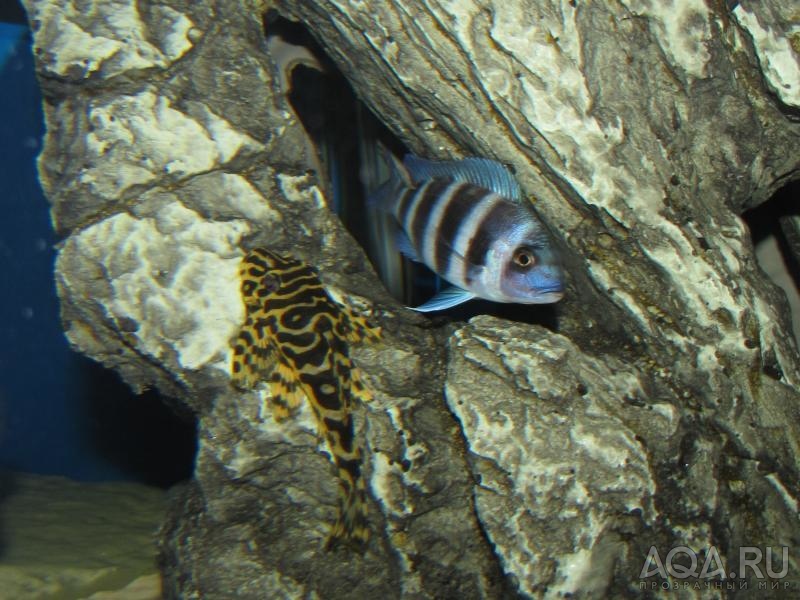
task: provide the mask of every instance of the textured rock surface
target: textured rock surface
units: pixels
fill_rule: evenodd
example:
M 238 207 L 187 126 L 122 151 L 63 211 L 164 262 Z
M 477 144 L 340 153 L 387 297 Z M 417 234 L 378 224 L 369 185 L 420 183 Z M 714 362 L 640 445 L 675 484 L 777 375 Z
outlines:
M 495 597 L 524 595 L 622 595 L 634 592 L 649 547 L 717 548 L 725 560 L 737 561 L 738 546 L 791 546 L 798 538 L 800 365 L 781 294 L 758 269 L 741 214 L 799 175 L 800 127 L 794 119 L 798 88 L 797 20 L 777 2 L 719 3 L 571 2 L 277 2 L 271 9 L 307 25 L 374 113 L 414 150 L 428 156 L 486 155 L 511 165 L 562 249 L 570 276 L 568 299 L 557 307 L 553 329 L 486 317 L 452 325 L 408 313 L 383 292 L 361 253 L 325 204 L 303 130 L 290 109 L 261 24 L 267 5 L 228 1 L 172 2 L 151 7 L 131 1 L 82 3 L 28 0 L 49 127 L 39 169 L 57 229 L 66 237 L 56 266 L 65 327 L 74 347 L 120 371 L 134 387 L 156 386 L 198 415 L 200 443 L 195 480 L 177 495 L 162 534 L 161 556 L 168 597 L 361 597 Z M 365 555 L 319 549 L 335 509 L 335 480 L 308 413 L 278 427 L 260 393 L 238 394 L 228 384 L 229 340 L 244 312 L 236 296 L 235 268 L 243 248 L 259 243 L 315 264 L 333 293 L 373 315 L 386 331 L 384 343 L 355 352 L 377 399 L 355 416 L 366 441 L 373 541 Z M 795 555 L 787 578 L 800 581 Z
M 0 506 L 0 523 L 2 527 L 2 562 L 0 566 L 0 598 L 9 599 L 44 600 L 70 598 L 153 600 L 160 598 L 160 578 L 156 571 L 154 541 L 160 521 L 164 518 L 165 494 L 161 490 L 127 482 L 94 484 L 71 481 L 65 478 L 3 472 L 0 488 L 3 497 Z
M 763 74 L 772 92 L 789 107 L 800 108 L 800 65 L 797 58 L 800 47 L 800 23 L 798 19 L 796 7 L 780 2 L 755 3 L 751 2 L 741 2 L 733 9 L 733 14 L 737 21 L 752 37 L 752 42 Z
M 498 551 L 506 572 L 513 573 L 525 593 L 540 591 L 536 582 L 550 581 L 550 592 L 603 591 L 608 585 L 613 563 L 623 558 L 618 528 L 622 525 L 635 532 L 653 524 L 656 514 L 654 503 L 655 482 L 650 471 L 644 435 L 653 438 L 650 443 L 664 443 L 677 428 L 677 412 L 667 403 L 636 407 L 632 399 L 642 396 L 641 385 L 634 371 L 610 358 L 602 362 L 584 355 L 566 339 L 541 328 L 511 327 L 494 319 L 479 316 L 450 339 L 451 360 L 445 393 L 450 408 L 460 421 L 472 454 L 471 464 L 477 476 L 476 505 L 479 518 Z M 628 405 L 624 415 L 619 412 L 620 403 Z

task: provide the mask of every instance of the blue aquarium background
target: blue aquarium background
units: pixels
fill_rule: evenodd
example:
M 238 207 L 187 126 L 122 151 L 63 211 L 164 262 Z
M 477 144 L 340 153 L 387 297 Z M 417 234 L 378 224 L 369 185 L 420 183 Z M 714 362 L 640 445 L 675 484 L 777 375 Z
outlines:
M 50 221 L 49 208 L 37 179 L 36 160 L 41 148 L 44 131 L 41 94 L 35 77 L 29 28 L 14 14 L 15 23 L 0 22 L 0 117 L 3 121 L 0 136 L 0 282 L 0 467 L 16 471 L 63 475 L 80 480 L 107 480 L 130 479 L 166 486 L 190 475 L 195 444 L 193 423 L 182 420 L 169 411 L 155 392 L 136 397 L 114 373 L 71 350 L 61 327 L 53 273 L 57 240 Z

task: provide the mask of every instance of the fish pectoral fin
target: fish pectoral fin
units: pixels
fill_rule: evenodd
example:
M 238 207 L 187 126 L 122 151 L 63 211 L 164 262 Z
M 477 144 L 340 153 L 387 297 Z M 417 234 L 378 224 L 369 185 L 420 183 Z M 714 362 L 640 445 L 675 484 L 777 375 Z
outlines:
M 273 416 L 276 421 L 284 420 L 295 412 L 302 402 L 305 396 L 295 373 L 287 361 L 278 355 L 275 367 L 269 379 L 269 385 L 271 397 L 270 404 Z
M 350 377 L 351 393 L 353 398 L 365 403 L 372 401 L 373 397 L 371 392 L 363 382 L 361 371 L 356 366 L 352 366 L 350 370 Z
M 431 161 L 409 154 L 404 159 L 403 163 L 416 184 L 431 178 L 450 178 L 454 180 L 467 182 L 489 190 L 515 201 L 522 201 L 523 196 L 520 186 L 512 174 L 503 164 L 490 159 L 473 157 L 460 160 L 448 161 Z
M 394 233 L 395 245 L 398 251 L 404 255 L 410 260 L 416 262 L 423 262 L 414 248 L 408 234 L 397 225 Z
M 356 314 L 348 308 L 340 305 L 342 311 L 341 316 L 341 333 L 348 342 L 357 343 L 365 340 L 373 342 L 380 340 L 381 336 L 381 328 L 370 324 L 365 317 Z
M 248 316 L 233 345 L 232 373 L 231 375 L 233 384 L 240 389 L 251 389 L 261 380 L 267 377 L 274 367 L 276 360 L 276 354 L 273 346 L 268 339 L 259 338 L 259 332 L 255 326 L 253 316 Z
M 432 298 L 423 304 L 417 307 L 411 309 L 420 312 L 427 312 L 443 310 L 460 304 L 469 301 L 477 296 L 473 293 L 455 286 L 449 286 L 438 293 Z

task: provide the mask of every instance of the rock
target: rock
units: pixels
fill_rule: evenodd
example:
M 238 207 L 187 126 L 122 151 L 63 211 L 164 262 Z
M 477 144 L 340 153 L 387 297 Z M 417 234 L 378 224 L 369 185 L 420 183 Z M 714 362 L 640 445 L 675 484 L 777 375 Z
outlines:
M 642 406 L 642 388 L 634 370 L 614 361 L 602 362 L 584 354 L 566 339 L 541 328 L 509 327 L 495 318 L 478 317 L 450 338 L 450 356 L 445 394 L 450 408 L 460 422 L 471 456 L 470 462 L 476 477 L 476 506 L 478 517 L 508 573 L 514 576 L 522 592 L 529 595 L 544 592 L 564 594 L 605 592 L 614 573 L 613 566 L 624 558 L 624 545 L 618 538 L 623 531 L 639 531 L 654 525 L 656 513 L 653 498 L 656 486 L 648 461 L 646 435 L 650 444 L 665 443 L 678 427 L 677 412 L 668 403 Z
M 56 272 L 66 333 L 75 348 L 118 370 L 136 390 L 156 385 L 180 409 L 196 413 L 200 440 L 194 481 L 177 491 L 161 533 L 160 554 L 166 597 L 487 597 L 624 596 L 675 584 L 689 596 L 703 594 L 704 577 L 644 576 L 647 557 L 681 547 L 737 565 L 742 547 L 782 548 L 798 537 L 800 364 L 781 293 L 759 270 L 742 214 L 800 175 L 800 128 L 794 115 L 799 79 L 792 17 L 780 2 L 664 5 L 631 0 L 615 4 L 518 0 L 479 6 L 464 2 L 279 2 L 269 4 L 225 1 L 175 2 L 147 8 L 132 2 L 98 2 L 89 14 L 72 1 L 28 0 L 49 131 L 39 165 L 56 228 L 64 237 Z M 358 246 L 328 209 L 312 148 L 286 97 L 286 77 L 264 36 L 280 18 L 304 23 L 376 116 L 417 153 L 431 157 L 488 156 L 509 164 L 557 242 L 569 275 L 567 298 L 554 309 L 498 309 L 501 318 L 479 317 L 467 323 L 415 315 L 387 296 Z M 307 411 L 286 423 L 273 422 L 262 390 L 242 394 L 229 386 L 230 341 L 244 313 L 237 296 L 236 266 L 245 249 L 259 244 L 316 265 L 331 294 L 373 318 L 386 332 L 382 344 L 353 348 L 375 400 L 354 413 L 365 447 L 373 540 L 364 554 L 320 549 L 335 510 L 335 476 Z M 797 559 L 790 554 L 782 577 L 740 573 L 732 584 L 752 590 L 799 580 Z

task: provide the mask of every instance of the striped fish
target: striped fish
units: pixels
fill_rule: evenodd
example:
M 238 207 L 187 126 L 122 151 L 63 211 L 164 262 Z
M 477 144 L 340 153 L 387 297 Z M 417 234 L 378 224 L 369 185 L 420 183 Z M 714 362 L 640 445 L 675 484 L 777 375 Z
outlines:
M 423 312 L 448 308 L 477 297 L 503 303 L 544 304 L 561 300 L 564 291 L 563 276 L 557 254 L 547 233 L 530 206 L 524 201 L 520 187 L 509 171 L 501 164 L 488 159 L 478 158 L 439 162 L 425 160 L 410 154 L 401 162 L 388 152 L 383 152 L 391 167 L 391 177 L 371 195 L 370 204 L 393 215 L 398 225 L 397 247 L 410 258 L 423 263 L 452 285 L 415 310 Z
M 349 342 L 380 339 L 380 330 L 330 299 L 313 267 L 292 258 L 281 256 L 261 247 L 247 253 L 240 266 L 241 291 L 246 309 L 246 320 L 233 346 L 232 378 L 235 385 L 246 390 L 264 379 L 269 383 L 273 414 L 276 420 L 284 419 L 292 414 L 306 396 L 316 418 L 321 436 L 326 439 L 338 471 L 340 486 L 339 514 L 327 542 L 329 549 L 338 539 L 364 545 L 368 538 L 365 484 L 361 473 L 362 461 L 361 449 L 355 441 L 351 409 L 354 400 L 369 401 L 371 397 L 349 355 Z

